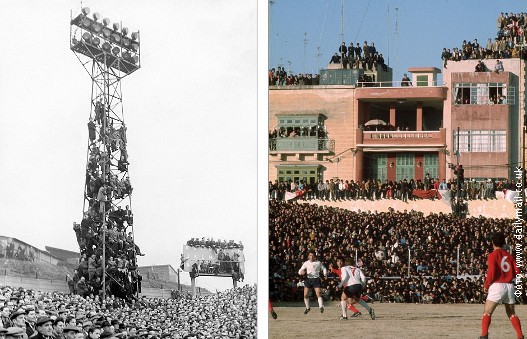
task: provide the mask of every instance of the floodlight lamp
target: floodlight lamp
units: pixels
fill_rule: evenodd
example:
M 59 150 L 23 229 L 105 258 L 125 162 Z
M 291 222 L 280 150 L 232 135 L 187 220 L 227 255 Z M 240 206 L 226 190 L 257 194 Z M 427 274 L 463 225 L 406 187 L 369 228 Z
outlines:
M 130 48 L 131 44 L 131 42 L 129 38 L 125 37 L 122 39 L 122 43 L 124 47 L 129 48 Z
M 122 54 L 123 59 L 127 61 L 131 61 L 131 54 L 129 52 L 125 51 L 123 51 Z
M 98 46 L 100 44 L 100 40 L 99 38 L 95 36 L 96 37 L 92 37 L 91 43 L 94 45 Z
M 104 18 L 103 21 L 104 26 L 108 26 L 110 23 L 110 19 L 108 18 Z
M 90 9 L 88 7 L 84 7 L 83 9 L 82 7 L 82 11 L 83 15 L 87 16 L 90 12 Z
M 124 27 L 123 27 L 121 31 L 123 35 L 127 36 L 126 35 L 128 34 L 129 30 L 128 28 Z
M 95 33 L 100 33 L 100 32 L 102 29 L 101 25 L 98 23 L 94 23 L 94 25 L 92 27 L 93 31 L 97 32 Z
M 133 32 L 131 35 L 132 40 L 135 41 L 138 39 L 138 32 Z
M 89 28 L 91 26 L 91 22 L 88 18 L 84 18 L 82 21 L 82 26 L 86 27 L 84 28 Z
M 134 52 L 138 52 L 139 48 L 139 45 L 135 43 L 133 44 L 132 45 L 132 49 Z
M 112 50 L 112 54 L 114 54 L 115 56 L 119 56 L 118 55 L 120 51 L 119 47 L 113 47 Z
M 111 47 L 110 43 L 106 42 L 104 42 L 102 46 L 102 49 L 106 52 L 110 52 L 111 48 Z
M 83 40 L 88 43 L 91 43 L 91 34 L 88 32 L 84 32 L 82 35 Z
M 96 21 L 98 21 L 100 17 L 100 13 L 96 12 L 93 14 L 93 19 Z
M 133 64 L 137 64 L 139 60 L 138 56 L 137 55 L 133 55 L 135 56 L 132 56 L 131 61 Z
M 104 28 L 102 31 L 104 37 L 108 39 L 111 35 L 111 30 L 107 28 Z
M 111 36 L 113 42 L 119 43 L 121 39 L 119 34 L 115 33 Z
M 115 23 L 114 22 L 113 27 L 115 31 L 119 31 L 120 26 L 119 23 Z

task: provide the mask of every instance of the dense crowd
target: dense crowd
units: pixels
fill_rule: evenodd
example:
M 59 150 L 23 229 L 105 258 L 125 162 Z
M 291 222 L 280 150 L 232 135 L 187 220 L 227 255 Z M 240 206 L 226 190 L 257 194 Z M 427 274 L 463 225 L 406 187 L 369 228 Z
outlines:
M 277 66 L 277 69 L 273 68 L 268 71 L 269 86 L 282 86 L 286 85 L 290 86 L 311 85 L 319 85 L 319 74 L 303 74 L 301 73 L 297 75 L 292 74 L 288 74 L 284 67 Z
M 449 214 L 432 214 L 425 216 L 419 212 L 354 212 L 343 209 L 289 201 L 269 200 L 269 222 L 270 294 L 274 301 L 302 300 L 302 277 L 298 275 L 298 269 L 306 259 L 308 250 L 314 250 L 318 258 L 327 267 L 334 266 L 338 257 L 353 257 L 369 278 L 365 292 L 368 299 L 384 302 L 478 303 L 485 301 L 482 292 L 487 256 L 493 249 L 489 241 L 492 231 L 501 230 L 507 235 L 507 249 L 514 255 L 515 244 L 522 244 L 527 239 L 515 240 L 513 236 L 514 232 L 511 219 L 478 218 L 458 219 Z M 330 274 L 323 281 L 323 293 L 326 299 L 338 300 L 341 292 L 337 289 L 338 277 Z M 522 293 L 520 300 L 525 301 L 525 277 L 522 276 Z M 521 246 L 522 257 L 526 258 L 527 248 Z M 459 262 L 456 256 L 459 249 Z
M 122 121 L 113 117 L 101 101 L 96 101 L 93 114 L 88 123 L 89 141 L 89 153 L 86 171 L 85 194 L 86 207 L 81 224 L 74 223 L 73 228 L 76 234 L 81 256 L 79 262 L 79 266 L 71 280 L 70 284 L 75 292 L 85 296 L 91 293 L 102 293 L 103 267 L 105 267 L 107 275 L 106 279 L 108 291 L 115 294 L 132 296 L 136 292 L 140 277 L 137 271 L 136 256 L 142 255 L 134 240 L 131 230 L 133 226 L 133 214 L 129 205 L 122 207 L 123 201 L 131 195 L 133 190 L 128 173 L 128 154 L 127 149 L 126 126 Z M 103 262 L 103 247 L 105 247 L 105 262 Z
M 226 240 L 222 240 L 218 239 L 216 242 L 213 238 L 207 238 L 207 240 L 204 236 L 201 240 L 198 238 L 192 238 L 186 242 L 188 246 L 209 248 L 216 249 L 229 249 L 238 248 L 243 250 L 244 247 L 241 241 L 239 243 L 235 243 L 233 239 L 228 242 Z
M 142 338 L 148 339 L 167 338 L 179 339 L 184 338 L 257 338 L 257 325 L 256 286 L 246 286 L 225 291 L 210 295 L 193 297 L 183 294 L 175 294 L 173 299 L 143 298 L 129 303 L 117 297 L 109 297 L 102 302 L 98 297 L 84 297 L 59 293 L 45 293 L 27 289 L 18 289 L 7 287 L 0 288 L 0 328 L 6 328 L 12 333 L 20 331 L 26 339 L 39 332 L 39 338 L 62 339 L 80 339 L 119 338 L 123 339 Z M 53 333 L 46 333 L 48 327 Z
M 369 43 L 365 40 L 361 48 L 359 42 L 354 45 L 351 41 L 347 47 L 344 41 L 339 48 L 339 53 L 335 53 L 331 58 L 330 63 L 337 64 L 341 64 L 344 69 L 350 68 L 350 69 L 354 68 L 372 71 L 380 66 L 383 71 L 388 71 L 383 55 L 377 51 L 374 42 Z
M 525 40 L 524 35 L 527 28 L 527 13 L 504 13 L 502 12 L 497 20 L 497 34 L 494 40 L 490 37 L 484 45 L 479 43 L 477 39 L 469 40 L 464 40 L 460 47 L 455 47 L 451 49 L 443 48 L 441 56 L 443 61 L 443 65 L 446 69 L 448 61 L 457 61 L 473 59 L 504 59 L 521 57 L 527 59 L 527 50 L 525 47 Z
M 312 183 L 302 180 L 295 182 L 289 179 L 287 182 L 275 180 L 273 184 L 270 180 L 268 187 L 269 199 L 284 200 L 287 192 L 295 193 L 304 200 L 339 201 L 348 200 L 367 200 L 396 199 L 405 201 L 419 199 L 423 196 L 424 191 L 433 191 L 444 190 L 449 191 L 451 196 L 457 196 L 458 189 L 456 179 L 445 179 L 433 178 L 427 173 L 423 179 L 405 179 L 397 181 L 387 180 L 383 182 L 379 179 L 364 179 L 360 181 L 336 179 L 321 180 L 317 183 Z M 497 199 L 496 192 L 500 191 L 504 193 L 508 190 L 516 190 L 515 180 L 498 180 L 490 178 L 478 181 L 466 178 L 461 186 L 460 196 L 465 200 L 484 200 Z M 437 194 L 427 194 L 428 197 L 434 198 Z

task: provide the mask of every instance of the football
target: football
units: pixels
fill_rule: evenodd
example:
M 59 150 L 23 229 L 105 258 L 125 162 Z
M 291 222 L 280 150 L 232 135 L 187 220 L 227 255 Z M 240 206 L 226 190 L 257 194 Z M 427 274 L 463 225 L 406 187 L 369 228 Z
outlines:
M 377 250 L 375 253 L 375 258 L 378 260 L 384 260 L 386 256 L 385 252 L 381 250 Z

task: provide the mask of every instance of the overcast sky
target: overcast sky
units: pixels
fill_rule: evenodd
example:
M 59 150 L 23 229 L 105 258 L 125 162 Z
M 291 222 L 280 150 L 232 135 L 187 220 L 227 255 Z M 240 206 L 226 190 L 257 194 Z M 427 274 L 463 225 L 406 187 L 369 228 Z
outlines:
M 176 1 L 112 1 L 84 0 L 82 4 L 114 22 L 120 21 L 132 31 L 140 30 L 141 40 L 141 69 L 122 80 L 124 118 L 127 128 L 130 179 L 133 187 L 132 205 L 136 243 L 146 255 L 139 260 L 140 265 L 170 264 L 177 269 L 184 242 L 193 237 L 210 237 L 239 241 L 245 243 L 246 283 L 256 283 L 256 165 L 256 121 L 257 13 L 255 1 L 236 0 Z M 74 251 L 79 249 L 71 223 L 81 221 L 82 215 L 91 92 L 91 79 L 69 47 L 70 13 L 79 14 L 81 5 L 79 1 L 40 1 L 4 0 L 0 23 L 2 53 L 0 67 L 0 234 L 17 238 L 43 250 L 46 245 Z M 232 280 L 199 278 L 197 284 L 212 290 L 232 287 Z M 182 274 L 182 282 L 190 283 L 189 274 Z

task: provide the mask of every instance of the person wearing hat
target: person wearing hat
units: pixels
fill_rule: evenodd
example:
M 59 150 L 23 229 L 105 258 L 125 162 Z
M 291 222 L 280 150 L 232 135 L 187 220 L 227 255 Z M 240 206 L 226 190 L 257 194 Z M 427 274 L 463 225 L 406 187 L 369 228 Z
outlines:
M 8 329 L 7 327 L 7 331 L 5 334 L 5 338 L 8 339 L 19 339 L 24 338 L 25 334 L 25 330 L 19 327 L 9 327 Z
M 6 305 L 0 307 L 0 325 L 4 328 L 12 327 L 13 326 L 9 316 L 10 314 L 10 306 Z
M 10 319 L 14 327 L 18 327 L 24 329 L 24 333 L 26 329 L 26 325 L 25 318 L 26 312 L 22 310 L 19 310 L 14 312 L 10 315 Z
M 35 310 L 33 306 L 32 305 L 28 305 L 25 319 L 26 325 L 26 333 L 29 339 L 35 332 L 35 323 L 37 320 L 37 315 Z
M 65 335 L 63 331 L 65 324 L 64 320 L 61 318 L 59 317 L 54 320 L 53 321 L 53 336 L 57 339 L 65 339 Z
M 82 324 L 82 328 L 84 329 L 80 332 L 84 334 L 84 338 L 87 338 L 88 336 L 88 331 L 91 326 L 93 326 L 93 325 L 92 321 L 85 321 Z
M 42 316 L 37 319 L 37 320 L 35 324 L 37 334 L 32 336 L 33 339 L 53 339 L 53 323 L 52 319 L 46 316 Z
M 100 335 L 100 339 L 107 339 L 116 338 L 112 332 L 108 330 L 104 330 Z
M 64 339 L 75 339 L 77 334 L 81 332 L 79 328 L 75 326 L 71 326 L 71 325 L 63 328 L 63 331 Z

